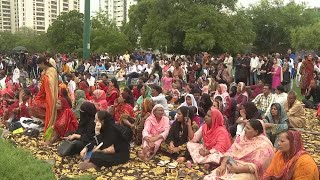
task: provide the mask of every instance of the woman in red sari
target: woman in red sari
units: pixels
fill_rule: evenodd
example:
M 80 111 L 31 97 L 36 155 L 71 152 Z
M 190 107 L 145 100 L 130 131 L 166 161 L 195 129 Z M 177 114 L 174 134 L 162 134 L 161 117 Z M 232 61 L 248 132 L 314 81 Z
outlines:
M 116 79 L 114 78 L 112 78 L 109 84 L 109 86 L 108 90 L 106 94 L 106 100 L 108 101 L 108 105 L 110 106 L 114 104 L 115 100 L 119 97 L 119 86 Z
M 61 138 L 64 137 L 70 132 L 76 131 L 78 127 L 78 122 L 74 112 L 73 111 L 69 105 L 68 101 L 64 98 L 62 97 L 61 96 L 57 102 L 57 118 L 54 125 L 54 129 L 56 133 L 57 137 Z
M 92 96 L 90 94 L 90 90 L 89 86 L 86 81 L 81 81 L 78 86 L 79 86 L 79 89 L 84 91 L 86 96 L 87 101 L 88 100 L 92 100 Z
M 114 113 L 116 123 L 118 123 L 123 120 L 133 118 L 135 117 L 132 105 L 130 105 L 128 101 L 129 97 L 126 93 L 122 93 L 117 99 L 114 103 L 115 110 Z
M 307 58 L 302 63 L 300 69 L 301 78 L 300 82 L 301 92 L 302 95 L 305 95 L 306 90 L 309 86 L 312 79 L 313 79 L 314 67 L 313 58 L 311 54 L 309 54 Z
M 50 62 L 46 59 L 44 57 L 40 57 L 37 61 L 39 68 L 43 69 L 43 71 L 41 77 L 41 84 L 40 89 L 38 93 L 34 99 L 33 106 L 30 108 L 31 116 L 40 117 L 44 118 L 44 124 L 45 140 L 47 144 L 52 140 L 54 134 L 53 130 L 53 126 L 56 119 L 57 110 L 56 109 L 56 105 L 58 97 L 58 74 L 56 69 L 55 68 L 55 62 Z

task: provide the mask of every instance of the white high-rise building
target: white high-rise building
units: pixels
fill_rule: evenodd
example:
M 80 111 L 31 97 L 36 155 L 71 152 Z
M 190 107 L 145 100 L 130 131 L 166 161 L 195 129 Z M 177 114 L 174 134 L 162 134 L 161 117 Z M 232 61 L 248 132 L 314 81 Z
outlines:
M 48 28 L 51 23 L 63 12 L 74 10 L 79 10 L 79 0 L 0 0 L 0 30 L 5 31 L 9 31 L 13 32 L 17 31 L 22 27 L 28 27 L 35 30 L 39 32 L 45 32 Z
M 100 4 L 99 10 L 103 10 L 103 11 L 107 12 L 108 16 L 109 19 L 115 22 L 118 27 L 121 26 L 122 26 L 123 22 L 127 22 L 129 21 L 129 17 L 128 16 L 129 10 L 132 5 L 137 4 L 137 0 L 98 0 L 100 1 L 99 6 Z

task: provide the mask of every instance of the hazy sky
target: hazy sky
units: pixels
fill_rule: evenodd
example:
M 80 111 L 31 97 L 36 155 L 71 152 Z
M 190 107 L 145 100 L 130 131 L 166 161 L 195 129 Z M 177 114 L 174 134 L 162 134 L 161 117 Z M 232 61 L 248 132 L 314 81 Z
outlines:
M 305 2 L 306 2 L 308 6 L 313 7 L 320 7 L 320 0 L 296 0 L 294 1 L 298 3 Z M 260 1 L 261 0 L 238 0 L 238 4 L 240 4 L 245 7 L 247 7 L 251 4 L 254 4 Z M 94 12 L 98 10 L 99 6 L 99 0 L 90 0 L 91 4 L 91 11 Z M 80 0 L 80 12 L 84 12 L 84 0 Z M 285 0 L 285 2 L 289 2 L 291 0 Z M 102 1 L 104 0 L 100 0 Z

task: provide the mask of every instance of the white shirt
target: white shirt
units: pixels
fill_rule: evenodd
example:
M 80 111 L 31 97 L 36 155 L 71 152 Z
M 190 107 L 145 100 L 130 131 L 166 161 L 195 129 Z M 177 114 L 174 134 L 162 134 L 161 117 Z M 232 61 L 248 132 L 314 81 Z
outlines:
M 274 101 L 276 103 L 278 103 L 284 107 L 284 105 L 287 100 L 287 95 L 288 97 L 287 93 L 282 93 L 280 94 L 274 94 L 274 98 L 275 96 Z
M 6 84 L 5 79 L 6 81 L 6 75 L 4 78 L 0 80 L 0 89 L 5 89 L 6 88 Z
M 167 116 L 169 115 L 169 113 L 167 101 L 165 97 L 165 95 L 161 94 L 157 95 L 159 96 L 153 97 L 152 98 L 153 102 L 156 104 L 161 104 L 164 108 L 164 110 Z
M 130 65 L 128 69 L 128 70 L 127 74 L 134 73 L 132 72 L 137 72 L 137 68 L 136 65 Z
M 127 62 L 125 63 L 129 63 L 130 59 L 130 55 L 129 54 L 124 54 L 123 57 L 123 59 Z
M 253 69 L 257 69 L 258 67 L 259 62 L 259 58 L 257 57 L 253 58 L 251 58 L 250 65 L 251 72 Z
M 137 71 L 138 73 L 142 73 L 144 69 L 144 67 L 143 66 L 139 64 L 138 66 L 137 64 Z
M 87 77 L 87 82 L 89 86 L 94 86 L 95 84 L 95 79 L 92 75 L 90 79 L 88 78 Z
M 13 72 L 13 76 L 12 79 L 13 83 L 19 83 L 20 74 L 20 70 L 17 68 L 15 68 Z
M 72 80 L 70 80 L 68 84 L 68 88 L 70 93 L 73 94 L 74 94 L 74 92 L 76 89 L 76 83 Z
M 84 68 L 85 66 L 84 72 L 88 71 L 90 66 L 90 63 L 84 63 Z

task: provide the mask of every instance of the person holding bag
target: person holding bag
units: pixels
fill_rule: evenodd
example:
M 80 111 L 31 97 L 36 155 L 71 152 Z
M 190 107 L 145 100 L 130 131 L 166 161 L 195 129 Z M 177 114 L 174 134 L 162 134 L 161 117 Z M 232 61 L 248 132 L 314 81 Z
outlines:
M 79 123 L 78 128 L 74 133 L 69 135 L 69 136 L 63 138 L 65 141 L 62 142 L 58 149 L 58 154 L 62 156 L 69 156 L 77 154 L 79 154 L 82 149 L 89 143 L 92 141 L 95 134 L 95 125 L 94 121 L 97 110 L 94 104 L 89 102 L 84 102 L 80 107 L 80 119 Z

